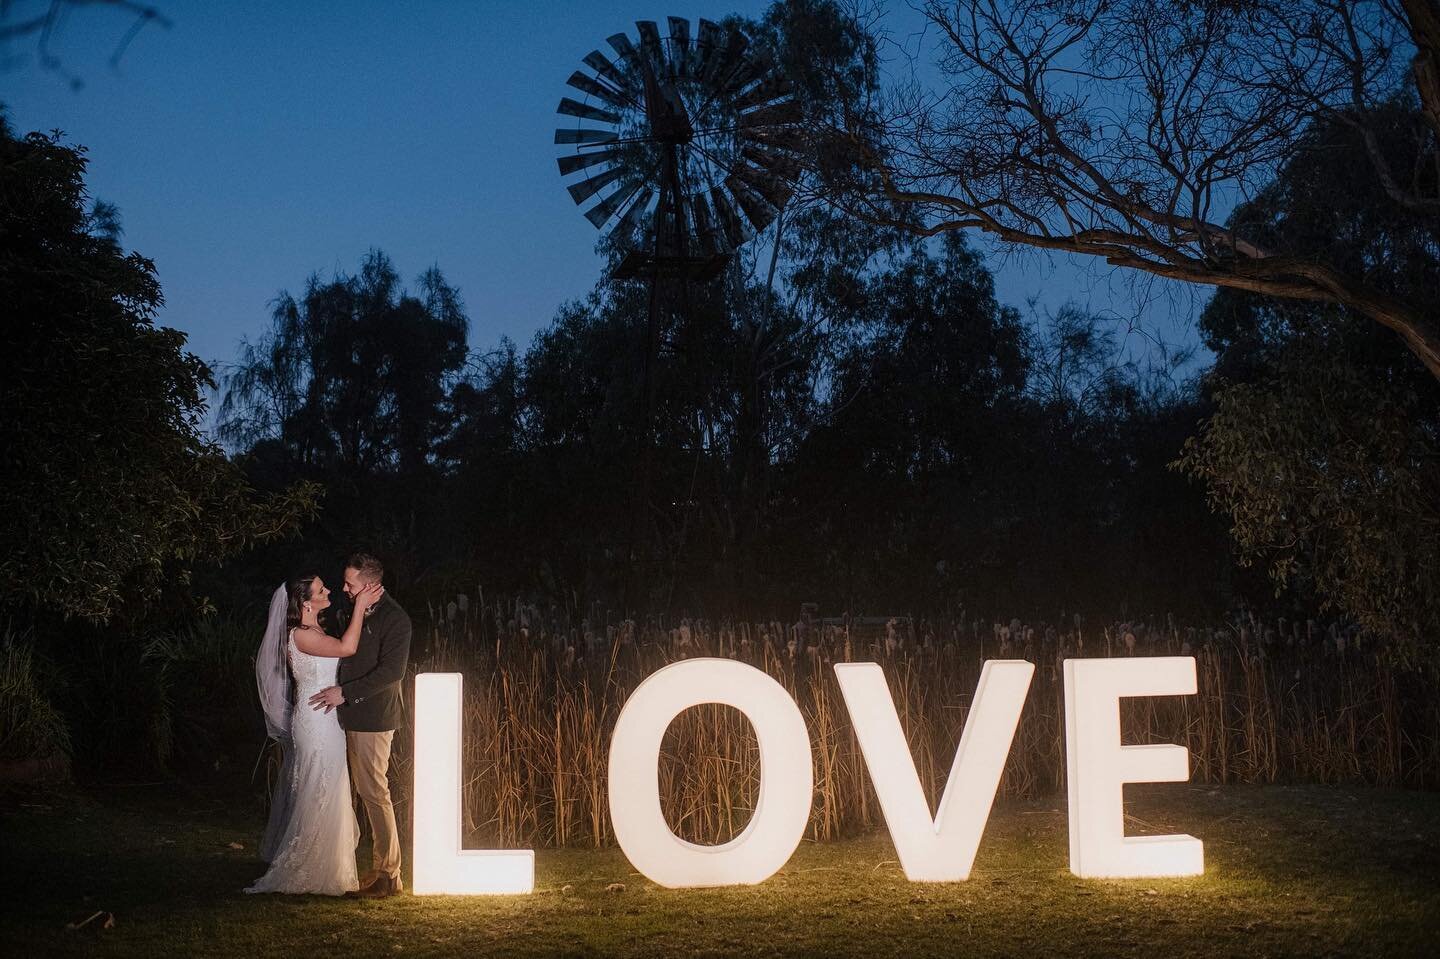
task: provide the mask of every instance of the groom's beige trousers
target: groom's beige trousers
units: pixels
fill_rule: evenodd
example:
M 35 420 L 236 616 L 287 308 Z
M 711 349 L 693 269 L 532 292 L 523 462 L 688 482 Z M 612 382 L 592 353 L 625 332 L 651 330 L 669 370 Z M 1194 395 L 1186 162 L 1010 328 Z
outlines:
M 373 868 L 377 873 L 398 878 L 401 870 L 400 844 L 388 782 L 388 770 L 394 730 L 381 732 L 366 732 L 346 731 L 349 770 L 352 784 L 366 808 L 372 834 L 372 854 Z

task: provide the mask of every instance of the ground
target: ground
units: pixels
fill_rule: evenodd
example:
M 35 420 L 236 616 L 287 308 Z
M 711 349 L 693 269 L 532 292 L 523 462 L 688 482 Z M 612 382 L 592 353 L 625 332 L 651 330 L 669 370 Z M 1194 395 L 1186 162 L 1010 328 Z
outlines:
M 1129 832 L 1189 832 L 1205 841 L 1206 875 L 1188 880 L 1086 881 L 1068 874 L 1064 800 L 1000 804 L 990 822 L 969 882 L 928 886 L 906 882 L 885 834 L 832 843 L 804 843 L 783 871 L 758 887 L 665 891 L 637 875 L 617 850 L 539 850 L 535 895 L 511 898 L 404 897 L 368 903 L 319 897 L 245 896 L 239 890 L 264 870 L 253 852 L 261 823 L 253 804 L 171 785 L 9 795 L 1 798 L 0 938 L 7 955 L 226 956 L 647 956 L 1007 956 L 1033 954 L 1103 956 L 1431 955 L 1440 936 L 1440 794 L 1331 787 L 1210 787 L 1167 785 L 1128 788 Z M 114 928 L 71 932 L 66 925 L 98 911 L 114 913 Z

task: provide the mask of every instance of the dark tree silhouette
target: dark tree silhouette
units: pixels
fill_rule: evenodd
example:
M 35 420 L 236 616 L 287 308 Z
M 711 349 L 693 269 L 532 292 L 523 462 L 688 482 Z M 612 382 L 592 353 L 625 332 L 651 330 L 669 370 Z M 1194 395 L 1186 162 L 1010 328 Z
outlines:
M 1440 627 L 1440 385 L 1419 368 L 1393 337 L 1355 313 L 1333 305 L 1301 303 L 1224 290 L 1205 309 L 1201 326 L 1218 357 L 1212 384 L 1218 408 L 1178 465 L 1206 482 L 1212 502 L 1229 517 L 1243 562 L 1262 564 L 1278 586 L 1295 585 L 1348 614 L 1372 632 L 1416 644 L 1432 638 Z M 1370 144 L 1349 123 L 1317 123 L 1277 180 L 1233 216 L 1266 242 L 1325 248 L 1331 260 L 1415 300 L 1432 299 L 1440 286 L 1440 218 L 1420 217 L 1385 202 L 1384 189 L 1365 165 Z M 1378 148 L 1388 152 L 1412 122 L 1401 114 L 1381 130 Z
M 152 261 L 120 248 L 118 219 L 113 207 L 87 204 L 84 150 L 62 143 L 58 134 L 15 137 L 0 114 L 0 298 L 7 312 L 7 349 L 0 391 L 0 603 L 103 621 L 122 611 L 137 613 L 163 593 L 177 598 L 192 566 L 233 556 L 250 544 L 282 537 L 315 511 L 314 491 L 302 486 L 266 498 L 254 495 L 242 475 L 198 430 L 211 380 L 209 368 L 184 349 L 185 335 L 152 322 L 162 296 Z
M 468 321 L 458 294 L 436 267 L 423 272 L 413 293 L 403 289 L 397 272 L 383 252 L 370 251 L 355 276 L 340 275 L 325 283 L 312 274 L 299 301 L 285 291 L 274 302 L 271 331 L 257 343 L 242 345 L 242 359 L 226 374 L 218 434 L 235 448 L 249 448 L 263 440 L 276 440 L 301 466 L 343 470 L 355 475 L 386 469 L 414 473 L 430 463 L 440 440 L 449 431 L 448 392 L 466 362 Z

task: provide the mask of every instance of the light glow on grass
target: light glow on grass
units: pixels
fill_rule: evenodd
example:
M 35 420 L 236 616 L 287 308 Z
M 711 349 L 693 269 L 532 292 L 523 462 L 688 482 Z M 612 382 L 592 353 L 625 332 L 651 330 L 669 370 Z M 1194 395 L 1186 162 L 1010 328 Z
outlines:
M 1073 874 L 1087 878 L 1128 878 L 1201 875 L 1203 871 L 1203 843 L 1190 835 L 1124 836 L 1124 783 L 1188 781 L 1188 749 L 1176 744 L 1121 746 L 1119 698 L 1126 697 L 1194 694 L 1198 690 L 1194 657 L 1140 657 L 1119 659 L 1069 659 L 1064 662 L 1070 865 Z
M 635 868 L 657 884 L 673 888 L 755 884 L 769 878 L 788 861 L 804 834 L 812 804 L 813 774 L 809 735 L 798 706 L 782 685 L 756 667 L 729 659 L 697 658 L 669 664 L 646 678 L 626 702 L 616 723 L 609 755 L 609 805 L 616 841 Z M 760 757 L 760 788 L 755 808 L 744 830 L 728 842 L 713 846 L 694 844 L 675 836 L 665 819 L 660 802 L 658 767 L 663 734 L 682 711 L 706 703 L 728 704 L 744 714 L 756 730 Z
M 530 850 L 466 850 L 462 848 L 461 756 L 463 681 L 460 673 L 420 673 L 415 684 L 413 833 L 414 837 L 412 891 L 418 895 L 526 894 L 534 891 L 534 853 Z
M 904 873 L 913 882 L 961 881 L 968 878 L 990 812 L 1034 671 L 1034 665 L 1026 661 L 986 661 L 937 812 L 933 818 L 881 666 L 873 663 L 843 663 L 833 667 Z

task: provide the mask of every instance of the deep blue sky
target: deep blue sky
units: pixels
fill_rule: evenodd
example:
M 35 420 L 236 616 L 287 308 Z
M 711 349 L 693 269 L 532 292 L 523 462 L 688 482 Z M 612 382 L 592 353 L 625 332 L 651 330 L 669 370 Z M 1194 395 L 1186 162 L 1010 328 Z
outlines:
M 61 75 L 35 65 L 32 40 L 14 44 L 8 53 L 32 56 L 0 73 L 0 95 L 17 130 L 59 128 L 90 151 L 89 189 L 121 209 L 125 245 L 155 260 L 168 303 L 159 320 L 190 334 L 190 348 L 206 360 L 232 361 L 240 337 L 257 337 L 268 325 L 268 303 L 282 287 L 298 292 L 309 272 L 353 271 L 369 247 L 383 248 L 408 280 L 435 263 L 459 286 L 472 322 L 471 345 L 484 348 L 506 334 L 524 346 L 564 300 L 583 295 L 600 276 L 594 232 L 566 195 L 554 163 L 555 106 L 583 55 L 638 19 L 760 14 L 764 0 L 645 0 L 641 2 L 270 2 L 235 4 L 154 0 L 175 25 L 145 28 L 113 71 L 107 57 L 131 21 L 116 11 L 84 10 L 72 17 L 54 47 L 66 69 L 86 81 L 77 93 Z M 1022 308 L 1030 296 L 1053 308 L 1067 299 L 1126 317 L 1139 312 L 1169 340 L 1194 339 L 1187 326 L 1170 316 L 1185 300 L 1145 307 L 1123 273 L 1024 253 L 992 262 L 1002 300 Z M 895 40 L 913 44 L 920 18 L 897 3 L 886 24 Z

